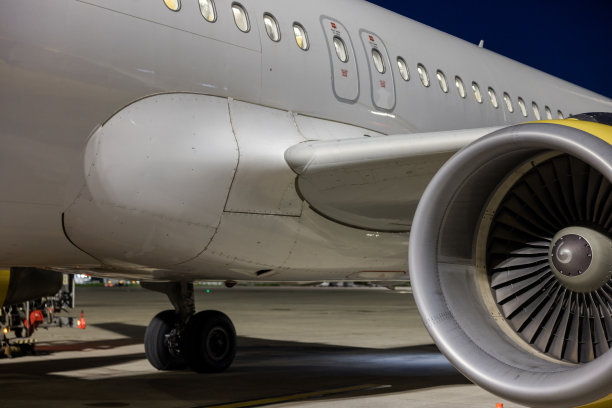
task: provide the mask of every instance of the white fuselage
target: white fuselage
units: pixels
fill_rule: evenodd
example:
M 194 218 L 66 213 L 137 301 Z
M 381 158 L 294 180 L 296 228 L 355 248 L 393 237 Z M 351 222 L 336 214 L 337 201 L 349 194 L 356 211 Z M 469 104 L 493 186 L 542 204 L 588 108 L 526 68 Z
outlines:
M 316 214 L 300 197 L 293 186 L 295 176 L 282 158 L 286 149 L 303 141 L 500 126 L 534 120 L 533 102 L 544 120 L 547 106 L 553 116 L 593 111 L 612 111 L 610 100 L 363 1 L 242 1 L 250 20 L 250 32 L 243 33 L 235 25 L 230 1 L 216 1 L 217 20 L 211 24 L 202 17 L 197 1 L 184 1 L 178 13 L 168 10 L 163 1 L 61 0 L 51 2 L 24 0 L 0 4 L 0 212 L 0 266 L 29 265 L 86 269 L 159 279 L 368 280 L 407 278 L 407 234 L 374 232 L 344 226 Z M 219 153 L 201 157 L 208 162 L 218 159 L 219 167 L 201 167 L 202 175 L 223 167 L 227 182 L 210 176 L 215 210 L 203 217 L 194 206 L 180 210 L 182 195 L 207 203 L 206 186 L 198 185 L 198 178 L 156 164 L 157 179 L 131 177 L 122 166 L 150 156 L 127 156 L 124 162 L 107 164 L 123 184 L 111 192 L 106 184 L 91 192 L 89 166 L 100 163 L 87 155 L 106 123 L 114 114 L 150 95 L 179 93 L 177 105 L 162 97 L 147 100 L 167 104 L 154 118 L 163 121 L 164 112 L 179 121 L 173 107 L 188 104 L 204 136 L 196 138 L 199 150 L 206 150 L 224 131 L 229 140 Z M 85 189 L 92 196 L 113 199 L 112 210 L 101 209 L 118 227 L 87 207 Z M 142 153 L 142 146 L 151 146 L 158 158 L 164 154 L 164 142 L 174 147 L 171 137 L 150 144 L 145 133 L 140 145 L 126 142 L 126 150 Z M 271 13 L 280 23 L 281 40 L 271 42 L 263 25 L 263 13 Z M 293 29 L 295 21 L 305 28 L 310 46 L 306 51 L 297 47 Z M 339 62 L 332 40 L 335 36 L 344 40 L 350 60 Z M 386 70 L 378 74 L 371 55 L 373 47 L 381 51 Z M 125 226 L 118 208 L 138 217 L 139 223 Z M 398 70 L 397 57 L 407 62 L 410 78 L 404 81 Z M 126 197 L 140 189 L 160 192 L 145 199 Z M 430 84 L 424 87 L 417 70 L 418 63 L 427 70 Z M 461 77 L 466 95 L 462 99 L 454 82 Z M 159 190 L 157 182 L 168 175 L 167 190 Z M 478 83 L 482 102 L 475 99 L 472 82 Z M 437 77 L 443 74 L 449 89 L 444 93 Z M 523 99 L 528 117 L 522 115 L 517 98 Z M 505 105 L 504 92 L 511 98 L 513 113 Z M 495 93 L 498 108 L 491 103 L 489 88 Z M 190 193 L 202 187 L 202 195 Z M 114 194 L 124 187 L 128 193 Z

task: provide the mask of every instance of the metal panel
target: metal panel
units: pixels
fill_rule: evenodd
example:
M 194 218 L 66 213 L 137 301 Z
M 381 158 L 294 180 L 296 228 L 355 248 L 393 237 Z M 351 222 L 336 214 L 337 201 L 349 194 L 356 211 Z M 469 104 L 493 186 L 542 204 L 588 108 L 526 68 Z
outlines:
M 199 9 L 198 1 L 182 1 L 181 7 L 178 13 L 170 12 L 161 0 L 157 1 L 129 1 L 87 0 L 82 3 L 94 5 L 107 10 L 175 29 L 239 46 L 254 51 L 260 51 L 260 45 L 258 27 L 254 20 L 259 16 L 248 14 L 251 29 L 245 33 L 239 30 L 234 23 L 234 19 L 230 5 L 220 4 L 215 8 L 217 13 L 217 20 L 223 24 L 212 24 L 204 20 Z M 248 1 L 242 0 L 241 4 L 247 9 L 251 9 Z
M 186 261 L 202 252 L 216 231 L 234 174 L 238 158 L 237 148 L 231 128 L 226 99 L 192 94 L 165 94 L 142 99 L 123 109 L 97 130 L 88 142 L 84 159 L 86 184 L 65 214 L 64 220 L 67 236 L 80 248 L 108 265 L 119 266 L 166 266 Z
M 300 132 L 306 140 L 334 140 L 358 138 L 363 136 L 374 137 L 383 136 L 383 134 L 367 129 L 342 123 L 302 115 L 294 114 L 295 121 Z
M 289 149 L 285 154 L 285 158 L 295 172 L 299 175 L 297 184 L 301 195 L 318 212 L 334 220 L 353 226 L 381 231 L 406 231 L 410 229 L 414 213 L 422 193 L 433 176 L 447 159 L 462 147 L 499 128 L 483 128 L 470 130 L 441 132 L 426 134 L 395 135 L 384 137 L 302 143 Z
M 283 156 L 286 149 L 304 140 L 297 130 L 293 117 L 290 112 L 237 101 L 230 101 L 230 112 L 233 129 L 240 151 L 239 164 L 224 211 L 299 216 L 301 211 L 301 200 L 295 190 L 295 175 L 288 166 Z
M 311 280 L 346 279 L 376 279 L 383 275 L 399 280 L 406 279 L 407 264 L 406 247 L 408 238 L 407 234 L 388 233 L 358 230 L 333 222 L 322 217 L 309 208 L 305 208 L 304 212 L 300 220 L 300 233 L 286 261 L 285 265 L 298 271 L 302 270 L 309 271 L 308 275 Z
M 351 279 L 364 279 L 386 275 L 398 279 L 406 279 L 407 263 L 406 251 L 408 238 L 405 234 L 370 232 L 348 227 L 323 218 L 306 206 L 301 217 L 292 217 L 256 214 L 224 213 L 216 234 L 206 250 L 196 258 L 180 266 L 181 271 L 196 276 L 204 276 L 208 279 L 241 279 L 271 281 L 305 281 Z M 163 279 L 165 273 L 161 271 L 157 278 Z
M 382 40 L 375 34 L 366 30 L 360 30 L 360 35 L 368 63 L 370 75 L 371 95 L 374 106 L 382 110 L 391 111 L 395 108 L 396 103 L 394 77 L 393 74 L 394 68 L 391 64 L 386 48 Z M 377 50 L 382 57 L 383 67 L 384 68 L 382 73 L 377 69 L 373 61 L 372 50 Z
M 335 96 L 340 100 L 346 102 L 355 102 L 359 96 L 359 81 L 357 64 L 353 45 L 347 30 L 340 22 L 330 17 L 322 16 L 321 21 L 322 26 L 327 42 L 330 60 L 333 89 Z M 346 62 L 342 62 L 337 56 L 334 41 L 334 37 L 340 38 L 345 43 L 348 58 Z
M 292 251 L 300 231 L 300 218 L 292 217 L 256 214 L 234 213 L 225 212 L 222 217 L 218 232 L 204 253 L 186 265 L 202 270 L 208 270 L 213 273 L 225 270 L 238 273 L 237 277 L 244 279 L 254 279 L 258 277 L 257 271 L 272 270 L 265 274 L 267 280 L 283 269 L 287 258 Z

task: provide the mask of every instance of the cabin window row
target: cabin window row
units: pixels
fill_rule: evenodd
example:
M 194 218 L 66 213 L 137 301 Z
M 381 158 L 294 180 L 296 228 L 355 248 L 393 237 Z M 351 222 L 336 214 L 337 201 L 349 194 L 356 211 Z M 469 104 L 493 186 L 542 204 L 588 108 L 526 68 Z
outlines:
M 251 29 L 249 16 L 244 6 L 237 2 L 233 2 L 231 8 L 236 26 L 240 31 L 247 33 Z M 271 41 L 278 42 L 281 40 L 281 32 L 279 24 L 276 18 L 270 13 L 265 12 L 263 16 L 263 21 L 266 32 Z M 213 23 L 217 21 L 217 14 L 214 0 L 198 0 L 199 7 L 202 17 L 208 22 Z M 298 47 L 303 50 L 309 50 L 309 43 L 306 30 L 300 23 L 294 22 L 293 27 L 294 38 Z M 181 9 L 181 0 L 163 0 L 165 5 L 171 10 L 177 12 Z
M 233 2 L 231 6 L 235 24 L 239 30 L 246 33 L 250 31 L 250 20 L 246 10 L 239 2 Z M 270 40 L 278 43 L 281 39 L 281 31 L 277 20 L 272 14 L 266 12 L 263 16 L 264 27 Z M 217 20 L 217 15 L 214 0 L 198 0 L 199 8 L 203 18 L 207 21 L 213 23 Z M 294 36 L 298 47 L 303 50 L 308 50 L 309 43 L 306 31 L 300 23 L 295 22 L 293 26 Z M 333 42 L 337 56 L 341 62 L 347 62 L 349 54 L 343 39 L 335 35 Z M 379 73 L 385 73 L 386 69 L 382 55 L 378 49 L 372 48 L 371 55 L 374 66 Z M 400 76 L 404 81 L 410 81 L 410 71 L 406 62 L 402 57 L 397 57 L 397 65 Z M 427 69 L 422 63 L 417 63 L 417 72 L 422 84 L 426 87 L 431 85 Z M 445 93 L 449 93 L 449 88 L 447 78 L 443 71 L 438 69 L 436 75 L 440 88 Z M 459 76 L 455 76 L 455 85 L 459 95 L 463 100 L 468 96 L 463 80 Z M 507 92 L 503 92 L 503 103 L 508 112 L 513 113 L 515 109 L 511 96 Z M 500 108 L 496 92 L 492 87 L 488 87 L 487 92 L 491 105 L 496 109 Z M 477 82 L 473 81 L 471 85 L 473 94 L 476 101 L 482 105 L 483 97 Z M 173 11 L 179 11 L 181 7 L 181 0 L 163 0 L 166 6 Z M 522 97 L 517 97 L 517 103 L 521 114 L 525 117 L 529 116 L 526 104 Z M 536 120 L 540 120 L 542 116 L 539 107 L 536 102 L 532 102 L 531 109 Z M 545 105 L 544 112 L 546 119 L 552 119 L 552 110 Z M 557 117 L 562 120 L 564 116 L 561 110 L 557 110 Z
M 410 81 L 410 72 L 405 60 L 401 57 L 397 57 L 397 65 L 400 76 L 404 81 Z M 431 83 L 427 69 L 422 63 L 417 63 L 417 72 L 420 80 L 424 87 L 429 87 Z M 449 93 L 449 85 L 446 76 L 442 70 L 436 70 L 436 76 L 441 90 L 445 93 Z M 466 88 L 463 81 L 460 76 L 455 76 L 455 86 L 459 96 L 464 100 L 467 96 Z M 478 83 L 474 80 L 471 84 L 472 92 L 476 101 L 482 105 L 484 99 Z M 496 110 L 500 105 L 496 91 L 491 87 L 487 87 L 487 95 L 491 104 Z M 508 112 L 512 113 L 515 111 L 513 102 L 511 97 L 507 92 L 503 92 L 503 104 Z M 520 112 L 524 117 L 528 117 L 529 113 L 526 104 L 522 97 L 518 97 L 517 100 Z M 537 103 L 532 101 L 531 109 L 536 120 L 541 120 L 543 116 Z M 547 104 L 544 108 L 544 115 L 546 119 L 553 119 L 553 112 Z M 562 120 L 564 116 L 561 110 L 557 110 L 557 117 Z

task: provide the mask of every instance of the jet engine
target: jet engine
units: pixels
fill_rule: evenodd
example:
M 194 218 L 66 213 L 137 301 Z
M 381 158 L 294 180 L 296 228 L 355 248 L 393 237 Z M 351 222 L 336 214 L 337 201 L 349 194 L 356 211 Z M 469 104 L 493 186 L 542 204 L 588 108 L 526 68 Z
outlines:
M 35 268 L 23 267 L 15 267 L 8 270 L 0 270 L 0 307 L 20 303 L 29 300 L 47 296 L 55 295 L 60 289 L 63 283 L 63 275 L 57 272 Z
M 409 266 L 412 285 L 419 310 L 430 333 L 443 353 L 466 377 L 489 391 L 509 400 L 531 406 L 571 407 L 592 402 L 612 393 L 612 188 L 612 126 L 574 119 L 559 121 L 544 121 L 507 127 L 483 137 L 457 153 L 440 169 L 427 188 L 419 204 L 410 236 Z

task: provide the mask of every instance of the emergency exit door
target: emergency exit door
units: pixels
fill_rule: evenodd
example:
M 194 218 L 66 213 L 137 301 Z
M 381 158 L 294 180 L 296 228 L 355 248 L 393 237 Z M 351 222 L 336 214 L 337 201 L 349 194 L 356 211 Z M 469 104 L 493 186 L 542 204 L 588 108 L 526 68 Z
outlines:
M 352 103 L 358 99 L 359 95 L 359 79 L 356 59 L 353 44 L 346 28 L 337 20 L 330 17 L 322 16 L 321 22 L 326 39 L 328 48 L 330 61 L 332 86 L 335 97 L 342 101 Z
M 386 47 L 381 39 L 375 34 L 369 31 L 361 29 L 360 35 L 368 63 L 370 80 L 372 101 L 375 107 L 381 110 L 391 111 L 395 108 L 396 100 L 393 71 Z

